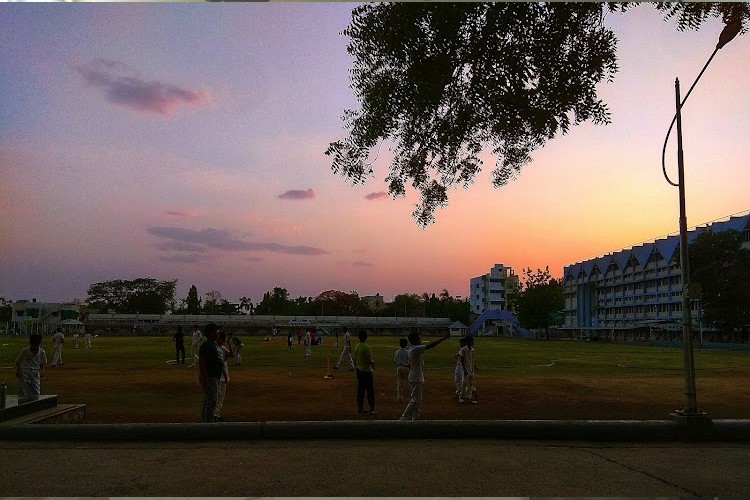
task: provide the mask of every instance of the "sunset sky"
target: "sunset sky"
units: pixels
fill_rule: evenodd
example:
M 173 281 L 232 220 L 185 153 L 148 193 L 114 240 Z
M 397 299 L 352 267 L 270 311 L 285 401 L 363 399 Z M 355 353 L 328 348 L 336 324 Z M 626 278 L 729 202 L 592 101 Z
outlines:
M 712 52 L 722 25 L 714 20 L 697 32 L 679 32 L 649 5 L 606 17 L 619 38 L 619 72 L 612 83 L 601 83 L 600 95 L 610 107 L 613 123 L 607 126 L 580 125 L 535 153 L 519 178 L 501 189 L 492 188 L 489 175 L 495 160 L 489 155 L 472 188 L 451 191 L 449 207 L 436 213 L 437 222 L 422 230 L 411 217 L 417 194 L 394 200 L 387 196 L 388 151 L 382 151 L 375 164 L 376 177 L 356 188 L 332 173 L 324 150 L 330 142 L 344 136 L 341 113 L 358 105 L 349 87 L 347 39 L 339 33 L 348 25 L 354 3 L 259 3 L 57 4 L 3 3 L 0 12 L 0 297 L 49 301 L 84 300 L 90 283 L 144 277 L 178 280 L 179 298 L 195 283 L 200 295 L 215 289 L 231 302 L 248 295 L 256 304 L 274 285 L 287 288 L 292 296 L 312 296 L 329 289 L 384 295 L 388 301 L 401 292 L 467 294 L 470 278 L 487 272 L 497 262 L 516 269 L 548 267 L 559 278 L 565 265 L 678 231 L 678 192 L 662 176 L 660 160 L 663 141 L 674 112 L 674 78 L 679 77 L 685 93 Z M 718 53 L 683 109 L 688 225 L 693 226 L 750 209 L 750 36 L 742 34 Z M 676 181 L 676 141 L 669 141 L 667 168 Z

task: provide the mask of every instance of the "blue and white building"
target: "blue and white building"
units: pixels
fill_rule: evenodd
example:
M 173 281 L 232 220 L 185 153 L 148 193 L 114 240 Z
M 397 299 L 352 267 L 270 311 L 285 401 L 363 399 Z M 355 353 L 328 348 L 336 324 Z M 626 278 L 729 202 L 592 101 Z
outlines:
M 680 325 L 682 320 L 682 288 L 680 262 L 679 235 L 675 234 L 565 266 L 563 272 L 563 284 L 565 296 L 564 327 L 579 329 L 627 329 L 653 325 Z M 701 231 L 716 231 L 737 230 L 744 235 L 744 246 L 750 248 L 750 212 L 694 228 L 688 232 L 688 242 L 693 242 Z M 697 318 L 700 305 L 696 300 L 691 307 L 693 316 Z

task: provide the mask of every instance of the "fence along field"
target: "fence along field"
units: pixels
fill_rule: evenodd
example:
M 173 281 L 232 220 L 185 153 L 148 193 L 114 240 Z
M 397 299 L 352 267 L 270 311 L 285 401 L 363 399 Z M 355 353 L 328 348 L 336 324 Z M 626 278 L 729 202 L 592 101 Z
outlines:
M 684 405 L 681 348 L 582 342 L 547 341 L 480 337 L 476 338 L 478 405 L 462 405 L 453 399 L 455 357 L 459 339 L 453 338 L 425 353 L 426 380 L 422 419 L 626 419 L 661 420 Z M 376 362 L 374 375 L 378 414 L 375 418 L 355 416 L 356 374 L 345 369 L 333 372 L 334 379 L 325 379 L 328 359 L 332 367 L 338 360 L 342 346 L 334 346 L 334 337 L 325 337 L 322 345 L 314 346 L 309 360 L 294 336 L 292 352 L 287 350 L 286 336 L 265 342 L 262 337 L 245 336 L 241 367 L 230 366 L 230 381 L 222 414 L 228 421 L 341 420 L 365 418 L 398 419 L 407 402 L 396 402 L 393 357 L 399 337 L 374 335 L 368 339 Z M 48 367 L 42 382 L 42 394 L 57 394 L 61 403 L 87 403 L 87 423 L 148 422 L 197 422 L 202 398 L 195 368 L 168 363 L 175 355 L 171 334 L 157 337 L 95 337 L 92 349 L 74 348 L 70 337 L 66 335 L 62 367 Z M 698 406 L 712 418 L 748 418 L 750 410 L 750 351 L 695 349 Z M 1 336 L 0 341 L 0 379 L 9 385 L 9 393 L 17 393 L 14 359 L 27 342 L 25 337 Z M 54 348 L 48 335 L 41 344 L 51 361 Z

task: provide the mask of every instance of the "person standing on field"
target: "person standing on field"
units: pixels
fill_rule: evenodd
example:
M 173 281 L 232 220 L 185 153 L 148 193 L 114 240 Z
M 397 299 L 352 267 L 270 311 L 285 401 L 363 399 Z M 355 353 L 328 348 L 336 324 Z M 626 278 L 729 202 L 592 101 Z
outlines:
M 38 334 L 31 334 L 28 346 L 22 349 L 15 361 L 16 367 L 16 377 L 19 381 L 18 402 L 20 404 L 33 400 L 35 396 L 40 396 L 40 377 L 44 376 L 44 367 L 47 362 L 46 353 L 40 346 L 42 340 L 42 336 Z
M 360 342 L 356 347 L 354 351 L 354 356 L 357 379 L 357 414 L 376 414 L 375 405 L 375 399 L 373 373 L 374 363 L 370 346 L 366 343 L 368 336 L 366 330 L 359 330 L 358 337 Z M 365 412 L 364 407 L 364 398 L 366 392 L 369 406 L 369 411 Z
M 73 349 L 78 349 L 79 339 L 79 335 L 77 331 L 75 332 L 74 332 L 72 336 L 73 342 Z
M 182 326 L 178 326 L 177 330 L 172 339 L 175 343 L 176 353 L 176 364 L 180 364 L 180 354 L 182 354 L 182 364 L 186 363 L 185 362 L 185 354 L 184 335 Z
M 213 323 L 208 323 L 204 329 L 204 333 L 207 339 L 200 347 L 198 356 L 199 380 L 203 393 L 203 403 L 201 413 L 201 421 L 205 423 L 216 422 L 215 412 L 218 402 L 218 395 L 220 380 L 223 374 L 224 362 L 220 355 L 218 344 L 216 343 L 219 333 L 219 329 L 217 325 Z
M 195 366 L 196 360 L 198 356 L 198 347 L 201 341 L 203 336 L 198 326 L 194 324 L 194 329 L 192 334 L 191 353 L 191 364 L 189 367 Z
M 84 340 L 85 348 L 87 349 L 91 349 L 92 347 L 92 336 L 90 332 L 86 331 L 85 330 Z
M 400 347 L 394 354 L 394 362 L 396 373 L 396 391 L 397 395 L 396 402 L 401 401 L 407 392 L 409 368 L 409 351 L 407 348 L 407 338 L 400 338 Z
M 350 367 L 350 371 L 354 371 L 355 368 L 351 353 L 352 352 L 351 341 L 351 336 L 348 328 L 346 328 L 344 335 L 344 347 L 337 363 L 334 367 L 335 370 L 339 370 L 344 360 L 348 361 Z
M 408 337 L 409 341 L 412 345 L 409 351 L 409 364 L 410 368 L 409 377 L 409 381 L 411 388 L 411 394 L 410 401 L 400 418 L 401 421 L 413 421 L 419 418 L 421 414 L 424 379 L 424 364 L 423 355 L 425 351 L 435 347 L 450 337 L 450 332 L 446 332 L 444 336 L 437 340 L 425 345 L 422 344 L 420 334 L 416 332 L 411 332 Z
M 312 343 L 311 333 L 309 329 L 307 329 L 304 338 L 305 353 L 305 357 L 310 357 L 311 355 L 311 341 Z
M 291 330 L 290 331 L 289 329 L 287 338 L 288 350 L 291 351 L 293 346 L 293 334 Z
M 241 353 L 244 343 L 236 336 L 232 333 L 229 333 L 227 337 L 227 342 L 229 349 L 229 358 L 236 354 L 236 359 L 235 366 L 240 366 L 241 362 Z
M 221 411 L 225 399 L 229 378 L 228 366 L 227 359 L 232 356 L 231 349 L 227 347 L 227 343 L 228 335 L 221 331 L 220 331 L 216 342 L 218 347 L 220 357 L 222 361 L 222 374 L 220 378 L 217 399 L 217 404 L 214 413 L 215 420 L 221 422 L 226 420 L 221 415 Z
M 454 374 L 455 392 L 453 398 L 461 400 L 461 395 L 463 379 L 463 375 L 464 371 L 461 356 L 462 350 L 465 346 L 467 337 L 461 337 L 459 340 L 459 352 L 455 355 L 456 363 Z
M 476 404 L 476 400 L 472 398 L 474 374 L 475 370 L 475 352 L 473 346 L 473 337 L 466 337 L 465 345 L 459 352 L 460 359 L 462 366 L 463 374 L 461 390 L 459 397 L 459 403 Z
M 55 350 L 52 363 L 52 366 L 55 367 L 59 364 L 61 366 L 64 364 L 62 360 L 62 345 L 64 342 L 64 335 L 62 332 L 62 328 L 58 327 L 55 334 L 51 337 L 54 344 Z

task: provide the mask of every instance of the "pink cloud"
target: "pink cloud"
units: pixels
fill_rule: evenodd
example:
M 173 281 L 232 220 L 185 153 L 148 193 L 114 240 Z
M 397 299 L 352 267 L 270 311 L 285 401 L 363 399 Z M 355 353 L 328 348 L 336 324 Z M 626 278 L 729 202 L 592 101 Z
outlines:
M 377 200 L 386 198 L 388 195 L 387 193 L 383 191 L 378 191 L 380 192 L 373 192 L 368 194 L 364 196 L 365 199 L 370 200 Z
M 319 255 L 328 254 L 329 252 L 321 248 L 302 245 L 292 246 L 271 242 L 250 242 L 234 238 L 230 231 L 211 228 L 206 228 L 199 231 L 174 227 L 148 227 L 147 232 L 152 235 L 165 239 L 172 245 L 179 244 L 188 244 L 190 248 L 184 249 L 196 253 L 201 248 L 209 248 L 224 251 L 265 251 L 277 253 L 300 255 Z M 166 250 L 174 250 L 173 246 L 164 246 L 159 249 Z
M 172 210 L 168 210 L 164 212 L 164 216 L 165 215 L 182 218 L 194 218 L 200 216 L 196 212 L 186 211 Z
M 206 91 L 185 89 L 175 85 L 163 83 L 155 80 L 149 81 L 141 79 L 131 67 L 119 62 L 97 59 L 88 64 L 80 64 L 73 67 L 89 85 L 103 89 L 107 100 L 112 103 L 140 112 L 156 114 L 171 117 L 175 109 L 179 106 L 194 108 L 205 106 L 212 103 L 212 95 Z
M 277 197 L 281 199 L 296 200 L 311 199 L 315 198 L 315 191 L 311 188 L 305 190 L 289 190 Z

